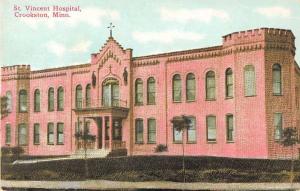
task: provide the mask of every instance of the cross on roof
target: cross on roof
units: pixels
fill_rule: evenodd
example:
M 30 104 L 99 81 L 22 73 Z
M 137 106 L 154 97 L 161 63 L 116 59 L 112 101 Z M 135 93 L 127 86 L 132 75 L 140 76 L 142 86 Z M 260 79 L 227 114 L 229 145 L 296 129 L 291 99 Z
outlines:
M 112 37 L 112 30 L 115 26 L 111 23 L 110 24 L 107 28 L 110 30 L 110 37 Z

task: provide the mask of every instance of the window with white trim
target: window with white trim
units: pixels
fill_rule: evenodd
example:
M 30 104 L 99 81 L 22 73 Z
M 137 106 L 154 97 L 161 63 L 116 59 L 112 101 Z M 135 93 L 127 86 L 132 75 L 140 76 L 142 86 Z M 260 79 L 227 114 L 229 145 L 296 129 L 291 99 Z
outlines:
M 156 120 L 154 118 L 150 118 L 149 120 L 148 118 L 148 143 L 156 143 Z
M 208 142 L 212 142 L 216 141 L 217 134 L 216 127 L 216 116 L 211 115 L 206 117 L 207 133 L 207 140 Z

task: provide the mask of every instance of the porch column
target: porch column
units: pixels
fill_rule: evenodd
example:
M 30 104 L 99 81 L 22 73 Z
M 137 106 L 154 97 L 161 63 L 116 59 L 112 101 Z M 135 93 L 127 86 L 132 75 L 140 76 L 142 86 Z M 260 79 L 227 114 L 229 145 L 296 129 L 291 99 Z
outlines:
M 102 120 L 102 149 L 105 149 L 105 118 L 103 115 Z
M 112 135 L 113 129 L 113 125 L 112 116 L 109 116 L 109 124 L 110 122 L 109 131 L 109 135 L 110 133 L 109 138 L 109 147 L 112 151 L 112 149 L 113 135 L 112 137 L 113 133 Z

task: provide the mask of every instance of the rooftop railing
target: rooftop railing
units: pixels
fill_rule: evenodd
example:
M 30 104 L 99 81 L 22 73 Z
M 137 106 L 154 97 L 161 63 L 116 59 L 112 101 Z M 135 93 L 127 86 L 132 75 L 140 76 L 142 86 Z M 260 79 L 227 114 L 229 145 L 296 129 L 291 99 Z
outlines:
M 128 103 L 127 100 L 115 99 L 77 99 L 75 103 L 75 109 L 81 109 L 96 108 L 105 107 L 109 108 L 114 107 L 123 107 L 127 108 L 128 107 Z

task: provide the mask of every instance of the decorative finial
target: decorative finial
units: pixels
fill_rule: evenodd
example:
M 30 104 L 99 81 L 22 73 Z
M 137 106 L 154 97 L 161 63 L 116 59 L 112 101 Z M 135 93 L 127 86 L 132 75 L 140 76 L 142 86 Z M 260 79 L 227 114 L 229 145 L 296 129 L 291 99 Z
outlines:
M 110 37 L 112 37 L 112 30 L 115 26 L 111 23 L 110 24 L 107 28 L 110 30 Z

